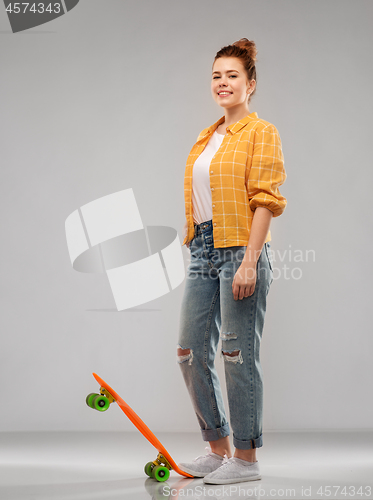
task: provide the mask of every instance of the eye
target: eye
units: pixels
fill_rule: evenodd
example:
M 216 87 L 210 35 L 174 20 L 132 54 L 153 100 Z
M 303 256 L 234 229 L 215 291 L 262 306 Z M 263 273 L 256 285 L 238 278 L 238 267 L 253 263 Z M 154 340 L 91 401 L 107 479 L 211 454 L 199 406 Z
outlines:
M 236 78 L 238 76 L 236 75 L 230 75 L 231 77 Z

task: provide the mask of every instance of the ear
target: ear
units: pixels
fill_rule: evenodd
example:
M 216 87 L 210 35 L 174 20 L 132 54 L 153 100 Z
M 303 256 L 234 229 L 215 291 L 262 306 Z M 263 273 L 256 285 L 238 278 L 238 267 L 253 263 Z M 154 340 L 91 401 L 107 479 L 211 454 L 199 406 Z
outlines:
M 256 85 L 256 82 L 253 78 L 250 82 L 249 88 L 251 91 L 252 93 L 255 89 Z

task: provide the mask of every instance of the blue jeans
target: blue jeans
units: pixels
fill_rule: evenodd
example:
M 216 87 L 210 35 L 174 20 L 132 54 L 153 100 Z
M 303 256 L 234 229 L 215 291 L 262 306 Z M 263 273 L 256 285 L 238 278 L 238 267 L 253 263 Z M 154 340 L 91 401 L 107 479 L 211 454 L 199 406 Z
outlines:
M 203 441 L 212 441 L 230 435 L 230 430 L 224 407 L 219 379 L 214 364 L 219 341 L 222 340 L 222 354 L 224 361 L 231 427 L 233 431 L 233 445 L 239 449 L 247 449 L 262 447 L 263 378 L 260 360 L 260 348 L 266 308 L 266 298 L 273 279 L 273 266 L 269 243 L 264 244 L 256 266 L 257 276 L 254 294 L 234 301 L 232 286 L 233 279 L 246 251 L 246 246 L 235 246 L 224 248 L 214 248 L 212 220 L 195 225 L 195 235 L 190 244 L 191 261 L 188 267 L 180 318 L 180 323 L 178 361 L 201 429 Z

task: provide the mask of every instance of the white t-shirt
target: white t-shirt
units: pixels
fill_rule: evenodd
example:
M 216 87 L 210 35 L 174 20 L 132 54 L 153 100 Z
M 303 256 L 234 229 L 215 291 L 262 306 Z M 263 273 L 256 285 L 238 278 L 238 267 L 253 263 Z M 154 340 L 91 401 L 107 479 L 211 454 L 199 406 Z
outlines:
M 220 134 L 215 131 L 212 135 L 208 143 L 193 165 L 192 194 L 193 218 L 196 225 L 212 219 L 212 202 L 209 170 L 211 161 L 223 141 L 224 135 Z

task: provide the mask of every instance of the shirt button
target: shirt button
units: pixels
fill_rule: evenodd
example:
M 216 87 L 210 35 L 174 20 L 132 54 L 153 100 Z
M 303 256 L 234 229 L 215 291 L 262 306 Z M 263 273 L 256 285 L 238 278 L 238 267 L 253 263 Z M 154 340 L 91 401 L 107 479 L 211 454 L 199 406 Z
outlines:
M 212 191 L 214 191 L 214 188 L 211 188 Z
M 213 204 L 212 206 L 214 209 L 215 205 L 215 204 Z
M 214 226 L 216 226 L 216 223 L 214 223 Z
M 213 171 L 209 172 L 212 174 L 213 174 Z

